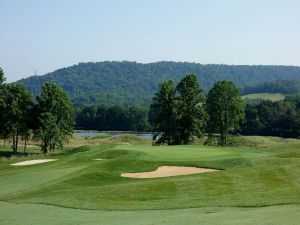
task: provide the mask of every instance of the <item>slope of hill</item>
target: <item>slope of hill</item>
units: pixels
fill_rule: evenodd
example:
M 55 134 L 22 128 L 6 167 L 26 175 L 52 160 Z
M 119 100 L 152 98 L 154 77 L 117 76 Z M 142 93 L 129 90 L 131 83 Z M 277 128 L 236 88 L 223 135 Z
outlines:
M 248 95 L 246 94 L 263 93 L 273 93 L 292 94 L 299 93 L 300 91 L 300 81 L 294 80 L 274 80 L 276 81 L 265 82 L 258 84 L 254 84 L 247 86 L 244 88 L 243 89 L 243 94 Z
M 154 92 L 158 89 L 158 84 L 164 80 L 171 79 L 177 82 L 187 74 L 196 73 L 201 82 L 202 86 L 206 91 L 212 86 L 215 81 L 225 79 L 234 81 L 242 88 L 254 83 L 260 83 L 278 80 L 300 80 L 300 67 L 290 66 L 274 66 L 222 65 L 208 64 L 206 65 L 194 63 L 180 62 L 160 62 L 144 64 L 140 63 L 123 61 L 125 62 L 112 62 L 82 63 L 69 67 L 60 69 L 42 76 L 34 76 L 17 81 L 26 85 L 31 92 L 35 95 L 39 94 L 41 85 L 47 81 L 55 82 L 67 91 L 74 103 L 93 104 L 116 104 L 127 107 L 129 105 L 148 105 Z

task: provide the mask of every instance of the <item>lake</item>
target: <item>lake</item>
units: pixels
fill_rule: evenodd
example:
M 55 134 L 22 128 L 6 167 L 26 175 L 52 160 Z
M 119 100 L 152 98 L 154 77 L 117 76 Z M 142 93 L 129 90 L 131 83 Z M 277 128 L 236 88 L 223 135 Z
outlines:
M 110 135 L 110 136 L 125 135 L 135 135 L 142 138 L 148 139 L 152 139 L 152 133 L 136 133 L 126 132 L 102 131 L 74 131 L 74 136 L 87 137 L 103 136 Z

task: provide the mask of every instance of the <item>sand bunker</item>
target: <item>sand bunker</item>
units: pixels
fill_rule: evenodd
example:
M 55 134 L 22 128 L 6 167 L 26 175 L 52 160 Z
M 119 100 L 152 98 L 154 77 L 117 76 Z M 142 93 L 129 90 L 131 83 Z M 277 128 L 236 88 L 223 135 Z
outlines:
M 219 170 L 203 168 L 191 167 L 168 166 L 160 166 L 162 167 L 158 167 L 155 171 L 150 172 L 134 173 L 122 173 L 121 175 L 122 177 L 137 178 L 153 178 L 166 177 L 175 176 L 186 175 L 202 173 L 218 171 Z
M 42 159 L 38 160 L 31 160 L 15 163 L 10 165 L 17 166 L 22 166 L 31 165 L 44 163 L 57 160 L 59 159 Z
M 100 161 L 105 159 L 99 158 L 93 160 Z

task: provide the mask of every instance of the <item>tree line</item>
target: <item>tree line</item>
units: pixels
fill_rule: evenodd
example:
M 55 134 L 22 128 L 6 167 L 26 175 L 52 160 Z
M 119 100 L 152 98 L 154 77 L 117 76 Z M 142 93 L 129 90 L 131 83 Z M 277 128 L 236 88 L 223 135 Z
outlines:
M 245 119 L 241 126 L 241 133 L 247 135 L 259 135 L 274 136 L 278 136 L 286 138 L 296 138 L 300 136 L 300 95 L 298 94 L 288 96 L 282 101 L 273 102 L 271 101 L 263 101 L 258 104 L 254 105 L 247 105 L 245 111 Z
M 217 140 L 220 145 L 227 145 L 229 135 L 233 134 L 258 135 L 269 135 L 285 137 L 298 137 L 300 134 L 300 95 L 290 95 L 286 97 L 284 101 L 273 102 L 269 101 L 263 101 L 257 104 L 245 104 L 241 98 L 239 89 L 232 81 L 217 81 L 206 96 L 196 76 L 194 75 L 188 75 L 181 80 L 176 87 L 174 81 L 169 80 L 164 81 L 160 84 L 158 92 L 154 96 L 147 116 L 147 109 L 142 107 L 131 107 L 128 109 L 117 106 L 104 106 L 106 105 L 81 107 L 76 114 L 76 129 L 131 131 L 152 131 L 154 134 L 154 144 L 188 144 L 193 142 L 195 137 L 201 137 L 206 133 L 208 136 L 208 142 Z
M 54 151 L 55 148 L 62 148 L 70 136 L 73 132 L 73 122 L 72 105 L 66 92 L 55 84 L 53 83 L 47 83 L 43 84 L 40 96 L 39 96 L 34 100 L 31 94 L 24 85 L 17 83 L 5 84 L 4 72 L 0 67 L 0 139 L 11 139 L 13 153 L 17 153 L 21 140 L 24 144 L 24 152 L 26 149 L 27 141 L 31 139 L 41 142 L 41 148 L 42 152 Z
M 133 106 L 127 109 L 116 105 L 111 106 L 101 105 L 98 106 L 93 106 L 77 107 L 76 113 L 76 129 L 92 130 L 113 131 L 133 131 L 138 132 L 145 131 L 149 130 L 148 117 L 148 111 L 145 107 Z
M 188 144 L 193 142 L 195 137 L 202 138 L 205 132 L 208 137 L 207 142 L 214 142 L 217 138 L 218 144 L 225 146 L 228 144 L 228 137 L 232 134 L 278 136 L 286 138 L 298 138 L 300 135 L 300 94 L 288 95 L 284 100 L 275 102 L 269 101 L 263 101 L 257 104 L 245 104 L 241 98 L 239 88 L 231 81 L 217 81 L 205 97 L 203 90 L 196 76 L 192 74 L 185 77 L 175 86 L 173 81 L 165 81 L 160 84 L 159 91 L 154 95 L 149 114 L 149 119 L 152 130 L 155 134 L 153 138 L 154 144 Z
M 274 81 L 268 82 L 264 82 L 260 84 L 254 84 L 243 88 L 242 91 L 244 95 L 248 94 L 259 93 L 276 93 L 289 94 L 300 93 L 300 81 L 292 80 L 276 80 Z
M 217 133 L 219 134 L 219 145 L 227 146 L 228 135 L 235 130 L 238 129 L 240 124 L 244 117 L 244 104 L 240 96 L 239 88 L 231 81 L 217 81 L 207 95 L 206 98 L 197 78 L 194 74 L 185 76 L 175 87 L 173 80 L 165 81 L 160 84 L 159 91 L 153 96 L 153 102 L 150 107 L 149 114 L 149 121 L 154 134 L 153 138 L 154 144 L 166 144 L 170 145 L 177 144 L 188 144 L 193 142 L 195 137 L 201 138 L 207 131 L 210 139 Z

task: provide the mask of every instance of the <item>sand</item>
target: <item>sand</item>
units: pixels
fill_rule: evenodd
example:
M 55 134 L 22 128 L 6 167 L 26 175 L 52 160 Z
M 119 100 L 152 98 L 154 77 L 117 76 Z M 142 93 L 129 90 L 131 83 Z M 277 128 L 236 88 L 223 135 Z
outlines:
M 217 171 L 219 170 L 205 168 L 189 167 L 169 166 L 161 166 L 156 169 L 156 170 L 151 172 L 133 173 L 122 173 L 121 175 L 122 177 L 137 178 L 153 178 L 166 177 L 175 176 L 186 175 L 202 173 L 213 172 Z
M 31 160 L 15 163 L 10 165 L 17 166 L 24 166 L 38 164 L 44 163 L 57 160 L 59 159 L 42 159 L 38 160 Z
M 99 158 L 93 160 L 100 161 L 105 159 Z

